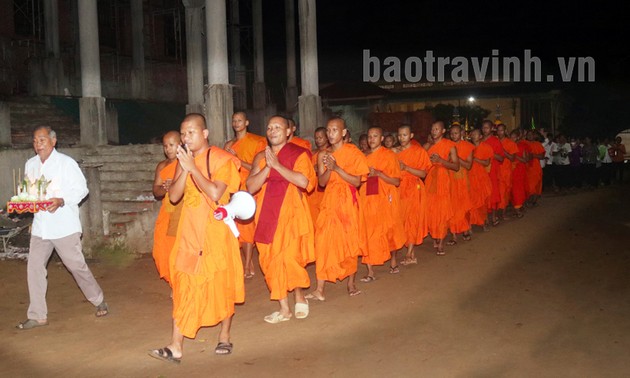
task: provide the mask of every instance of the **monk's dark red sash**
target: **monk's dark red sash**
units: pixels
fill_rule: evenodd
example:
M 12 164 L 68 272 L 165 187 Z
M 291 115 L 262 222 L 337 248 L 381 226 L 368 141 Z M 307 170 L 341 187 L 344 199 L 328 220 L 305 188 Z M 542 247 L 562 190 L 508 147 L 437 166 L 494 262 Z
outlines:
M 277 170 L 271 169 L 269 176 L 266 181 L 266 188 L 254 237 L 254 241 L 261 243 L 268 244 L 272 242 L 276 231 L 281 207 L 289 185 L 289 181 L 282 177 Z M 277 156 L 279 162 L 285 167 L 292 170 L 299 156 L 303 153 L 310 153 L 307 149 L 303 148 L 292 143 L 287 143 L 280 151 Z
M 367 178 L 366 187 L 366 195 L 376 195 L 379 193 L 378 186 L 378 176 L 370 176 Z

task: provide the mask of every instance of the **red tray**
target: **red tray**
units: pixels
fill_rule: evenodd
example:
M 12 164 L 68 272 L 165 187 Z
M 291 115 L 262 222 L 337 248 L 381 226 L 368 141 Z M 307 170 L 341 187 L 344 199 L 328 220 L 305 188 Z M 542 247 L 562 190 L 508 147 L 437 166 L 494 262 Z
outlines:
M 36 213 L 40 211 L 45 211 L 47 207 L 53 203 L 52 201 L 21 201 L 19 202 L 7 202 L 7 212 L 10 213 L 17 212 L 15 213 L 21 214 L 27 212 L 32 213 Z

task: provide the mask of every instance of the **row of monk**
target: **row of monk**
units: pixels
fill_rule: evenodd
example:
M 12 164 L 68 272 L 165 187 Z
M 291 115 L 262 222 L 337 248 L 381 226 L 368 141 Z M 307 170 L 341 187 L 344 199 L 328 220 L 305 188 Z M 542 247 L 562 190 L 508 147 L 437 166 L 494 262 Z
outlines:
M 153 357 L 176 364 L 182 360 L 184 337 L 194 338 L 200 327 L 221 324 L 216 354 L 231 354 L 230 328 L 235 303 L 244 302 L 244 279 L 254 276 L 252 253 L 254 244 L 259 252 L 259 262 L 272 300 L 278 301 L 280 309 L 263 318 L 273 324 L 309 316 L 309 299 L 325 301 L 325 283 L 346 279 L 349 296 L 361 294 L 355 283 L 359 255 L 368 270 L 363 282 L 374 281 L 373 266 L 389 262 L 392 275 L 399 272 L 395 251 L 407 247 L 402 264 L 417 264 L 413 249 L 428 235 L 432 236 L 437 254 L 442 256 L 448 232 L 452 234 L 451 244 L 455 244 L 458 233 L 467 241 L 471 239 L 471 225 L 485 226 L 489 213 L 491 223 L 496 225 L 510 200 L 518 217 L 528 196 L 534 204 L 540 193 L 542 177 L 537 144 L 523 141 L 518 130 L 511 134 L 513 141 L 505 137 L 505 127 L 500 124 L 494 137 L 492 121 L 484 122 L 482 129 L 471 132 L 472 144 L 462 139 L 462 129 L 457 125 L 450 127 L 450 139 L 445 138 L 445 124 L 437 121 L 432 125 L 430 142 L 423 147 L 415 141 L 408 125 L 398 129 L 399 148 L 391 149 L 382 146 L 383 132 L 379 127 L 367 130 L 369 149 L 366 154 L 348 141 L 348 131 L 342 118 L 333 118 L 314 132 L 315 150 L 311 151 L 309 142 L 294 135 L 296 127 L 292 121 L 280 116 L 271 117 L 267 124 L 266 138 L 249 133 L 246 113 L 236 112 L 231 121 L 236 136 L 222 148 L 209 146 L 205 120 L 201 114 L 187 115 L 178 132 L 169 132 L 162 138 L 166 158 L 156 169 L 154 196 L 163 201 L 155 229 L 154 257 L 159 274 L 171 285 L 173 296 L 173 335 L 168 346 L 148 352 Z M 212 216 L 213 210 L 229 201 L 230 193 L 245 189 L 256 197 L 257 207 L 254 219 L 236 222 L 241 235 L 236 239 L 225 224 Z M 305 289 L 312 286 L 305 266 L 314 262 L 316 267 L 317 288 L 305 296 Z M 289 305 L 289 292 L 294 294 L 294 308 Z M 245 258 L 242 263 L 239 247 L 243 250 Z

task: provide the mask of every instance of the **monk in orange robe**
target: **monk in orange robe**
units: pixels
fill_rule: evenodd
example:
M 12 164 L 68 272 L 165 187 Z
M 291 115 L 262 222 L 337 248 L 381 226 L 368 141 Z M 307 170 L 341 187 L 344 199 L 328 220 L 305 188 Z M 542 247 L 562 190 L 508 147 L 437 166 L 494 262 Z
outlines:
M 401 218 L 400 199 L 398 188 L 400 184 L 400 166 L 395 153 L 383 145 L 384 138 L 382 128 L 373 127 L 368 130 L 368 143 L 371 151 L 367 154 L 367 161 L 369 168 L 369 174 L 366 183 L 360 187 L 360 203 L 366 224 L 367 238 L 367 252 L 362 258 L 362 262 L 367 265 L 367 275 L 360 280 L 364 282 L 370 282 L 375 280 L 373 265 L 382 265 L 390 259 L 390 274 L 399 273 L 396 257 L 396 251 L 402 247 L 405 241 L 405 236 Z
M 491 213 L 491 221 L 493 226 L 497 226 L 500 222 L 497 216 L 497 211 L 501 203 L 501 194 L 499 184 L 499 174 L 501 165 L 504 160 L 504 154 L 503 147 L 500 141 L 493 133 L 494 122 L 485 119 L 482 123 L 482 127 L 483 141 L 489 145 L 493 150 L 493 156 L 490 167 L 489 175 L 492 187 L 492 191 L 488 201 L 488 212 Z
M 542 144 L 535 139 L 535 133 L 529 129 L 526 134 L 526 138 L 529 144 L 530 152 L 531 156 L 527 164 L 527 190 L 529 198 L 528 200 L 530 206 L 535 206 L 542 193 L 542 177 L 543 175 L 540 161 L 545 158 L 545 150 Z
M 231 354 L 233 346 L 230 340 L 230 329 L 235 303 L 244 302 L 244 290 L 243 267 L 239 252 L 238 240 L 223 221 L 216 220 L 211 214 L 217 207 L 228 203 L 230 195 L 239 189 L 240 181 L 239 171 L 240 162 L 236 157 L 217 147 L 210 147 L 208 143 L 208 131 L 203 115 L 194 113 L 186 116 L 181 125 L 181 136 L 186 148 L 178 147 L 177 156 L 179 162 L 174 181 L 168 190 L 172 202 L 183 201 L 181 217 L 173 250 L 171 254 L 170 279 L 173 291 L 173 322 L 171 342 L 165 347 L 149 351 L 150 356 L 169 362 L 179 363 L 182 358 L 184 337 L 194 338 L 200 327 L 212 326 L 220 322 L 219 342 L 215 349 L 217 355 Z
M 529 143 L 522 138 L 521 130 L 512 130 L 510 136 L 512 141 L 516 143 L 518 150 L 514 155 L 515 161 L 515 165 L 512 176 L 512 204 L 514 208 L 516 217 L 520 218 L 524 215 L 522 208 L 527 198 L 527 170 L 526 166 L 530 157 L 529 148 Z
M 289 142 L 293 143 L 310 151 L 312 150 L 312 146 L 310 142 L 310 141 L 307 140 L 299 137 L 295 134 L 298 132 L 298 127 L 294 120 L 289 118 L 288 121 L 290 126 L 291 134 L 289 138 Z
M 399 189 L 401 202 L 401 217 L 403 221 L 403 227 L 406 238 L 405 244 L 407 248 L 406 255 L 401 265 L 418 264 L 414 251 L 414 246 L 422 244 L 423 240 L 428 234 L 426 219 L 426 195 L 424 179 L 431 165 L 427 152 L 413 137 L 410 126 L 405 125 L 398 128 L 398 139 L 400 146 L 395 150 L 400 164 L 401 176 Z
M 256 214 L 257 226 L 254 238 L 259 252 L 260 265 L 273 300 L 279 301 L 280 310 L 264 317 L 265 322 L 273 324 L 288 320 L 294 315 L 299 319 L 305 319 L 309 313 L 308 301 L 304 297 L 302 289 L 310 286 L 310 278 L 304 266 L 315 260 L 314 243 L 314 229 L 307 202 L 306 193 L 313 190 L 318 181 L 310 157 L 310 151 L 288 142 L 289 126 L 286 118 L 275 116 L 268 121 L 267 136 L 270 146 L 258 154 L 254 160 L 254 167 L 247 181 L 247 188 L 252 193 L 258 193 Z M 295 314 L 289 309 L 288 294 L 291 290 L 295 293 Z
M 181 143 L 179 131 L 169 131 L 164 136 L 162 140 L 164 152 L 166 159 L 157 164 L 153 187 L 153 194 L 156 200 L 161 200 L 161 206 L 156 221 L 154 231 L 153 257 L 160 277 L 170 283 L 169 262 L 170 255 L 174 242 L 182 203 L 175 205 L 170 202 L 168 191 L 173 180 L 178 162 L 176 156 L 177 148 Z
M 468 175 L 470 169 L 472 165 L 474 145 L 469 142 L 462 139 L 462 130 L 460 125 L 453 125 L 450 129 L 450 136 L 455 145 L 460 165 L 459 170 L 452 172 L 451 191 L 451 196 L 453 212 L 453 216 L 449 222 L 449 228 L 453 238 L 446 245 L 453 245 L 457 244 L 457 234 L 462 232 L 462 238 L 466 241 L 471 240 L 470 225 L 469 217 L 471 208 L 470 193 L 470 183 Z
M 482 141 L 482 135 L 480 130 L 476 129 L 469 134 L 475 147 L 472 166 L 469 172 L 469 177 L 471 188 L 471 202 L 470 221 L 471 225 L 477 225 L 482 227 L 486 231 L 486 224 L 488 212 L 488 200 L 492 193 L 492 185 L 489 174 L 491 161 L 494 155 L 492 147 L 486 143 Z
M 365 156 L 357 147 L 349 143 L 344 143 L 344 136 L 348 131 L 342 118 L 332 118 L 326 125 L 328 139 L 331 146 L 329 151 L 320 153 L 318 163 L 318 175 L 319 185 L 326 187 L 320 207 L 320 212 L 315 224 L 315 241 L 317 289 L 305 297 L 309 299 L 325 300 L 324 290 L 326 281 L 334 282 L 348 277 L 348 292 L 351 297 L 362 293 L 356 288 L 355 281 L 358 256 L 364 254 L 366 250 L 366 234 L 363 216 L 359 211 L 358 187 L 366 180 L 369 170 Z
M 499 211 L 499 218 L 508 219 L 507 214 L 507 208 L 510 202 L 511 197 L 512 173 L 515 159 L 514 156 L 518 151 L 517 145 L 510 139 L 506 129 L 506 125 L 502 124 L 497 125 L 497 136 L 501 142 L 504 152 L 505 159 L 503 160 L 499 174 L 499 186 L 501 194 L 501 202 L 498 209 Z
M 451 191 L 452 172 L 459 170 L 459 161 L 455 147 L 455 143 L 443 137 L 446 130 L 443 121 L 437 121 L 432 124 L 431 129 L 431 143 L 430 147 L 427 151 L 432 165 L 427 173 L 425 183 L 427 195 L 427 218 L 428 230 L 431 236 L 434 240 L 434 248 L 436 248 L 438 255 L 444 255 L 444 238 L 446 237 L 449 224 L 453 214 Z
M 268 141 L 264 137 L 248 132 L 249 121 L 245 112 L 235 112 L 232 116 L 232 127 L 236 136 L 225 144 L 224 149 L 229 152 L 238 157 L 241 162 L 240 174 L 241 180 L 240 190 L 246 190 L 246 181 L 252 168 L 252 163 L 254 158 L 257 154 L 265 149 Z M 251 278 L 255 275 L 253 260 L 253 250 L 254 242 L 253 238 L 255 230 L 255 221 L 253 217 L 248 220 L 242 220 L 236 219 L 235 222 L 239 231 L 239 239 L 244 257 L 244 272 L 245 278 Z
M 307 194 L 307 200 L 309 205 L 311 217 L 315 223 L 319 214 L 319 207 L 323 198 L 325 188 L 322 187 L 317 184 L 314 189 Z M 314 131 L 314 138 L 317 149 L 313 154 L 311 158 L 314 168 L 317 172 L 317 160 L 320 153 L 329 149 L 329 145 L 326 133 L 326 128 L 320 127 Z

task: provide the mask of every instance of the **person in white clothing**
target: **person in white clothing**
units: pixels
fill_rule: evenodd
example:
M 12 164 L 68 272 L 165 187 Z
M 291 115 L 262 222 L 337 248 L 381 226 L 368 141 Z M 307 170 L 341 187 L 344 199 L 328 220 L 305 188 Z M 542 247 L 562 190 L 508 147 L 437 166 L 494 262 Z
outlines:
M 37 212 L 34 216 L 31 235 L 27 268 L 27 277 L 30 301 L 26 320 L 17 325 L 18 329 L 24 330 L 48 325 L 46 297 L 47 283 L 47 265 L 54 248 L 63 262 L 73 276 L 86 298 L 96 307 L 96 317 L 108 315 L 108 307 L 101 289 L 87 265 L 82 251 L 81 238 L 82 229 L 79 217 L 79 203 L 88 193 L 86 181 L 76 161 L 64 154 L 57 152 L 55 146 L 57 141 L 55 132 L 49 126 L 41 126 L 34 131 L 33 146 L 37 155 L 27 161 L 25 167 L 25 175 L 31 183 L 40 180 L 48 182 L 45 198 L 52 203 L 43 211 Z

